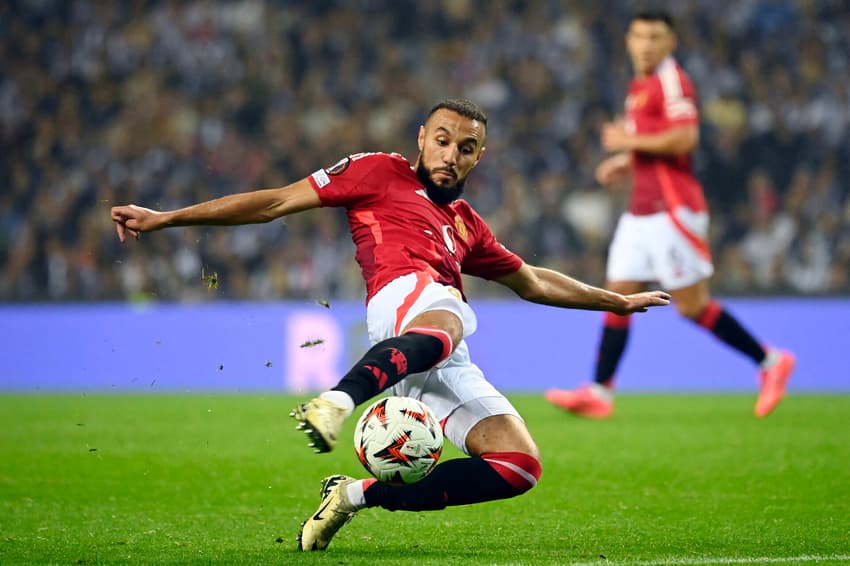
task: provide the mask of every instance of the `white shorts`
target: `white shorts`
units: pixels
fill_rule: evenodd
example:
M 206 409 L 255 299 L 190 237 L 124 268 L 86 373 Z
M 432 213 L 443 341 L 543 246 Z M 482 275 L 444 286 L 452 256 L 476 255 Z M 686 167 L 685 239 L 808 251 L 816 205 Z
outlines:
M 709 218 L 706 212 L 693 212 L 685 208 L 678 208 L 674 219 L 666 212 L 638 216 L 625 212 L 618 222 L 609 251 L 607 266 L 607 281 L 658 282 L 664 289 L 671 290 L 685 288 L 711 276 L 714 270 L 707 243 Z
M 485 377 L 481 369 L 471 361 L 467 344 L 462 340 L 451 355 L 429 371 L 408 375 L 392 388 L 392 395 L 415 397 L 430 407 L 442 425 L 445 437 L 466 454 L 466 438 L 470 430 L 480 421 L 490 416 L 508 414 L 521 418 L 513 406 Z M 416 273 L 399 277 L 383 287 L 367 304 L 367 328 L 372 344 L 398 335 L 411 319 L 427 311 L 444 310 L 454 313 L 463 322 L 463 337 L 473 334 L 477 326 L 475 314 L 456 289 L 434 282 L 428 274 Z

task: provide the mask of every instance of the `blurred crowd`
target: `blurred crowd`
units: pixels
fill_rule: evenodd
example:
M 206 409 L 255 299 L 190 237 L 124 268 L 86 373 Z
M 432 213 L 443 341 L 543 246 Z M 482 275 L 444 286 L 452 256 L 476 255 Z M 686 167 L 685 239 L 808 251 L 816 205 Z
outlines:
M 599 124 L 620 113 L 631 72 L 622 40 L 632 2 L 608 0 L 399 0 L 181 1 L 11 0 L 0 4 L 0 172 L 0 301 L 361 299 L 365 295 L 342 210 L 314 210 L 268 224 L 230 228 L 186 228 L 142 235 L 142 241 L 119 244 L 109 217 L 109 206 L 131 202 L 154 208 L 174 208 L 232 192 L 285 185 L 356 151 L 395 151 L 415 159 L 417 130 L 431 104 L 444 97 L 465 96 L 479 103 L 489 115 L 488 150 L 467 184 L 466 196 L 488 221 L 499 238 L 529 262 L 561 269 L 591 283 L 602 284 L 607 245 L 626 192 L 596 187 L 592 171 L 601 158 Z M 679 38 L 677 56 L 699 89 L 703 139 L 695 161 L 711 205 L 716 293 L 730 295 L 797 294 L 848 294 L 850 284 L 850 12 L 844 0 L 670 0 Z M 477 296 L 502 294 L 494 284 L 469 280 Z

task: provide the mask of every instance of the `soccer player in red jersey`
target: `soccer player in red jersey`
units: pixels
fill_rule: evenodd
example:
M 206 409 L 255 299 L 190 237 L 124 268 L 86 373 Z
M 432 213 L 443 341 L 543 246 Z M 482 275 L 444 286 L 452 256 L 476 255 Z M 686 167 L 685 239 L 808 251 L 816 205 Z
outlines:
M 708 281 L 713 272 L 712 258 L 707 241 L 709 216 L 702 187 L 693 174 L 691 155 L 698 143 L 699 121 L 695 90 L 689 78 L 673 57 L 676 41 L 672 19 L 667 12 L 640 12 L 632 17 L 626 36 L 626 46 L 635 72 L 625 104 L 626 119 L 603 125 L 601 138 L 604 149 L 615 154 L 602 161 L 596 171 L 596 178 L 603 185 L 617 184 L 631 176 L 632 191 L 629 209 L 620 218 L 609 251 L 606 289 L 625 294 L 637 293 L 650 281 L 657 281 L 669 291 L 680 314 L 696 323 L 759 365 L 760 392 L 754 410 L 759 418 L 768 415 L 780 401 L 795 363 L 794 354 L 761 345 L 710 293 Z M 596 365 L 594 382 L 577 390 L 550 390 L 545 393 L 549 401 L 577 415 L 594 418 L 606 418 L 613 412 L 612 391 L 615 371 L 626 347 L 631 317 L 609 312 L 605 316 Z
M 557 307 L 604 310 L 623 316 L 669 302 L 669 295 L 661 291 L 641 292 L 628 296 L 587 285 L 558 272 L 530 265 L 499 243 L 483 220 L 461 196 L 467 177 L 484 153 L 487 121 L 481 109 L 467 100 L 443 100 L 432 109 L 418 135 L 419 154 L 413 166 L 399 154 L 357 153 L 286 187 L 235 194 L 164 213 L 133 205 L 112 207 L 111 214 L 122 242 L 130 235 L 176 226 L 256 224 L 317 207 L 345 207 L 358 261 L 367 285 L 367 327 L 373 346 L 332 389 L 297 407 L 292 413 L 319 453 L 334 448 L 345 419 L 359 405 L 391 387 L 394 394 L 418 398 L 430 407 L 441 423 L 446 437 L 469 457 L 441 462 L 426 478 L 412 485 L 392 485 L 335 475 L 323 480 L 321 507 L 305 521 L 298 536 L 300 550 L 324 550 L 335 534 L 359 509 L 372 506 L 393 510 L 423 511 L 513 497 L 533 488 L 541 474 L 538 449 L 518 412 L 472 362 L 464 338 L 476 330 L 477 320 L 463 293 L 461 272 L 500 282 L 525 300 Z

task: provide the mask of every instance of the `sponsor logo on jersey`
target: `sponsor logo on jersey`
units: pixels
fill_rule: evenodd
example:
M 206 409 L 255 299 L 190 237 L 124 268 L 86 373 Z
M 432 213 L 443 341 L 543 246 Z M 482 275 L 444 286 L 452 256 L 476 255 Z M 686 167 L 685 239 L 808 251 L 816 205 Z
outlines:
M 319 170 L 315 171 L 311 176 L 319 189 L 320 189 L 326 186 L 331 182 L 325 170 L 320 168 Z
M 452 227 L 448 225 L 443 225 L 442 229 L 444 240 L 446 247 L 450 253 L 454 254 L 456 250 L 456 247 L 454 239 L 452 235 Z

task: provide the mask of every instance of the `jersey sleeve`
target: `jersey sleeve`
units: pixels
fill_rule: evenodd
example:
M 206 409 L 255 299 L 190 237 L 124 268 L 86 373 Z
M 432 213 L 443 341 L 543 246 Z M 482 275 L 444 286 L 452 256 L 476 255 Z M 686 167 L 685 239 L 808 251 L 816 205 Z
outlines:
M 676 65 L 667 65 L 659 72 L 660 92 L 662 99 L 662 107 L 665 119 L 670 125 L 677 125 L 698 124 L 699 118 L 695 89 L 690 79 L 684 71 Z
M 385 159 L 391 157 L 386 154 L 355 154 L 343 158 L 335 164 L 330 167 L 317 170 L 308 177 L 309 181 L 317 193 L 323 207 L 353 207 L 364 203 L 377 196 L 379 192 L 379 185 L 373 182 L 374 173 L 386 163 Z
M 499 242 L 484 221 L 476 213 L 472 212 L 475 223 L 474 230 L 477 236 L 476 241 L 461 265 L 461 271 L 466 274 L 490 280 L 511 274 L 519 270 L 523 263 L 522 259 Z

